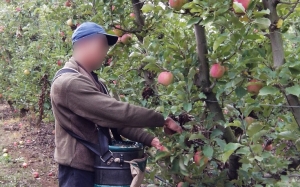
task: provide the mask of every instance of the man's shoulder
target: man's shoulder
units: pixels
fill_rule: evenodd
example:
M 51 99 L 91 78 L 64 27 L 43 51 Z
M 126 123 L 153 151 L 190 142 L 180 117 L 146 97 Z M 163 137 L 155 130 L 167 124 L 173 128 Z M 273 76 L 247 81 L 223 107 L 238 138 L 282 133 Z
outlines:
M 64 87 L 65 88 L 69 87 L 75 85 L 73 86 L 78 86 L 78 84 L 90 84 L 90 80 L 85 76 L 79 73 L 65 73 L 63 74 L 62 74 L 57 77 L 56 78 L 52 84 L 52 88 Z

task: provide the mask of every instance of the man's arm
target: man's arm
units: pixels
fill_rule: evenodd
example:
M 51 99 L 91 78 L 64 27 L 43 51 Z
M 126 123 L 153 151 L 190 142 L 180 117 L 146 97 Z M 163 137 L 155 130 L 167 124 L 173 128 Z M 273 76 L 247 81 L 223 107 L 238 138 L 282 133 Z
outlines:
M 86 78 L 83 76 L 74 76 L 66 81 L 65 88 L 61 91 L 65 90 L 65 93 L 61 93 L 62 95 L 66 95 L 66 106 L 76 114 L 93 122 L 102 126 L 118 128 L 123 127 L 133 127 L 137 128 L 142 127 L 160 127 L 164 126 L 165 122 L 164 117 L 160 114 L 152 110 L 130 104 L 125 102 L 121 102 L 114 99 L 98 91 L 88 78 Z
M 152 146 L 152 142 L 155 137 L 153 135 L 141 128 L 132 128 L 126 127 L 124 128 L 119 128 L 117 129 L 119 134 L 130 140 L 142 143 L 147 146 Z

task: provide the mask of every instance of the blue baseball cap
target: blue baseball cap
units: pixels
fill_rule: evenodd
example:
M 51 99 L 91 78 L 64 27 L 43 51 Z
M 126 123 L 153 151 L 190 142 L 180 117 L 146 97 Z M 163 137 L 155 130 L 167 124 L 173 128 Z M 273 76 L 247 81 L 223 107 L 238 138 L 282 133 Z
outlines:
M 72 37 L 72 44 L 73 44 L 81 39 L 94 35 L 98 34 L 102 34 L 106 36 L 107 40 L 109 46 L 113 46 L 117 42 L 118 38 L 118 36 L 107 34 L 103 28 L 99 25 L 93 22 L 84 22 L 73 32 Z

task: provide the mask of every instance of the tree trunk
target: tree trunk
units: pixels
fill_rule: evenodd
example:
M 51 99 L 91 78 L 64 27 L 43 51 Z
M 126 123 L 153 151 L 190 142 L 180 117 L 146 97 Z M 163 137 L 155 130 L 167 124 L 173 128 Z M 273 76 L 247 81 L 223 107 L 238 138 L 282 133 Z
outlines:
M 206 56 L 208 54 L 207 47 L 205 29 L 205 27 L 197 24 L 198 25 L 194 25 L 195 34 L 196 38 L 197 46 L 197 51 L 199 62 L 199 68 L 200 72 L 197 75 L 195 84 L 203 91 L 207 98 L 206 104 L 210 112 L 214 114 L 214 119 L 213 117 L 214 122 L 221 121 L 225 121 L 225 119 L 221 108 L 218 102 L 214 93 L 210 90 L 211 83 L 209 77 L 209 65 L 208 60 Z M 229 169 L 228 176 L 230 180 L 237 179 L 238 175 L 237 171 L 240 167 L 239 160 L 239 156 L 232 154 L 229 159 Z M 217 128 L 223 132 L 223 137 L 227 143 L 232 142 L 237 142 L 236 138 L 232 131 L 230 127 L 225 128 L 221 125 L 217 125 Z

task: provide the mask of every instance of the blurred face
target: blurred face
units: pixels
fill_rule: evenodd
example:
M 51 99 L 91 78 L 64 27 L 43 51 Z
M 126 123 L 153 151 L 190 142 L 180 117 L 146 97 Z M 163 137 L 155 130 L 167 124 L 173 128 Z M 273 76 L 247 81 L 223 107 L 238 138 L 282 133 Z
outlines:
M 81 41 L 79 41 L 78 50 L 79 52 L 88 64 L 89 67 L 94 70 L 100 68 L 104 59 L 105 59 L 107 53 L 109 49 L 109 48 L 106 36 L 101 34 L 96 34 L 98 35 L 91 36 Z

